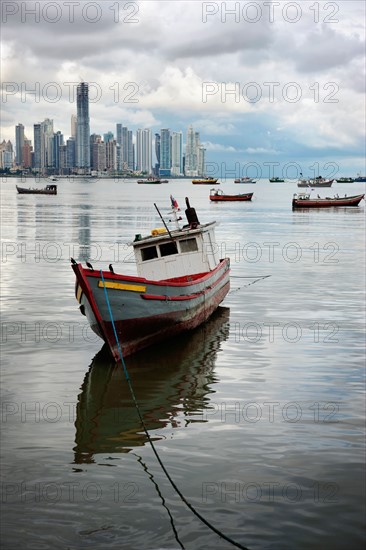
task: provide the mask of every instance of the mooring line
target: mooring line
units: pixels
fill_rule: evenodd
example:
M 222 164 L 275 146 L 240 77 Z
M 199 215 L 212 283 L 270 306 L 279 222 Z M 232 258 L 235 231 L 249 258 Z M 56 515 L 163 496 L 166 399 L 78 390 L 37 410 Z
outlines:
M 272 275 L 265 275 L 267 276 L 263 276 L 256 279 L 250 283 L 242 286 L 235 289 L 230 290 L 228 294 L 232 294 L 242 289 L 243 288 L 250 286 L 253 284 L 254 284 L 259 281 L 270 277 Z M 250 278 L 254 278 L 252 277 L 247 277 L 235 276 L 231 276 L 231 278 L 244 278 L 242 279 Z
M 155 480 L 153 475 L 149 471 L 146 464 L 142 461 L 142 457 L 141 457 L 135 453 L 132 453 L 137 457 L 137 461 L 139 462 L 153 484 L 162 502 L 163 507 L 166 508 L 170 521 L 173 532 L 176 539 L 182 550 L 185 550 L 184 544 L 180 541 L 177 530 L 175 526 L 173 517 L 167 505 L 166 504 L 165 499 L 161 492 L 158 484 Z
M 102 270 L 100 270 L 107 305 L 120 357 L 124 372 L 129 388 L 134 404 L 142 426 L 151 447 L 159 464 L 173 488 L 181 499 L 192 512 L 197 517 L 210 529 L 222 538 L 236 547 L 242 550 L 249 550 L 248 548 L 235 541 L 223 533 L 202 516 L 184 496 L 171 477 L 163 463 L 153 443 L 144 421 L 136 398 L 134 392 L 128 372 L 123 356 L 114 321 L 106 287 Z

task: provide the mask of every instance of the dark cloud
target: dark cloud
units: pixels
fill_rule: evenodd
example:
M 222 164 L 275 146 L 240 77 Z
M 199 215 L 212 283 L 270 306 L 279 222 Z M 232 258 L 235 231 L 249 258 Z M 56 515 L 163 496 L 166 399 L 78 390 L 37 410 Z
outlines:
M 318 72 L 327 70 L 344 65 L 348 65 L 353 59 L 365 54 L 365 45 L 357 35 L 351 36 L 347 36 L 334 30 L 328 26 L 324 26 L 319 30 L 308 33 L 303 41 L 295 48 L 289 50 L 291 56 L 298 71 L 303 72 Z

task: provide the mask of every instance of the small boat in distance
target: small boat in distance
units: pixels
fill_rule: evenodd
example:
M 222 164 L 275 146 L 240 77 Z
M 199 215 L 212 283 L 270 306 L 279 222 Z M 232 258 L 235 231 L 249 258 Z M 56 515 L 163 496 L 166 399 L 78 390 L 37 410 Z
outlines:
M 319 177 L 312 179 L 300 179 L 297 184 L 298 187 L 310 187 L 314 188 L 327 187 L 331 187 L 334 180 L 335 179 L 325 179 L 320 176 Z
M 253 194 L 253 193 L 240 194 L 234 195 L 230 195 L 224 194 L 222 190 L 216 189 L 212 189 L 211 188 L 209 197 L 211 201 L 217 202 L 232 201 L 251 201 Z
M 366 182 L 366 176 L 361 176 L 361 174 L 357 174 L 357 176 L 354 180 L 354 182 Z
M 281 183 L 279 182 L 283 183 L 285 180 L 278 177 L 273 177 L 275 178 L 269 178 L 269 181 L 272 183 Z
M 218 182 L 218 178 L 208 177 L 199 177 L 201 178 L 196 178 L 192 179 L 192 184 L 220 184 L 220 182 Z
M 57 179 L 56 177 L 52 175 L 53 176 L 49 176 L 48 180 L 51 182 L 56 182 L 58 181 L 58 177 Z
M 306 208 L 314 208 L 335 207 L 354 206 L 358 206 L 360 202 L 364 197 L 364 194 L 360 195 L 353 196 L 347 197 L 347 195 L 340 197 L 337 195 L 332 198 L 328 197 L 324 198 L 317 196 L 312 198 L 310 193 L 296 193 L 293 195 L 292 206 L 293 209 Z
M 337 181 L 335 182 L 342 183 L 352 183 L 356 180 L 352 178 L 343 177 L 335 180 Z
M 140 184 L 161 184 L 162 182 L 162 180 L 158 177 L 150 176 L 145 179 L 141 179 L 137 180 L 137 183 Z
M 57 185 L 47 185 L 46 187 L 42 189 L 32 188 L 23 188 L 16 185 L 16 188 L 19 194 L 36 194 L 53 195 L 57 195 Z
M 234 183 L 253 184 L 254 184 L 257 182 L 251 178 L 247 177 L 240 177 L 242 178 L 236 178 L 234 181 Z
M 133 276 L 115 273 L 111 264 L 106 272 L 95 268 L 88 262 L 86 268 L 71 258 L 71 265 L 76 277 L 75 296 L 80 305 L 80 312 L 86 316 L 93 331 L 105 341 L 116 361 L 120 360 L 120 348 L 124 357 L 130 355 L 155 343 L 168 339 L 172 336 L 197 327 L 207 320 L 227 295 L 230 287 L 230 258 L 220 258 L 215 238 L 215 221 L 203 224 L 199 222 L 195 209 L 191 208 L 187 197 L 185 214 L 188 223 L 180 227 L 179 207 L 175 199 L 171 195 L 171 207 L 176 229 L 170 231 L 157 206 L 154 204 L 165 227 L 153 229 L 150 235 L 143 237 L 138 233 L 131 244 L 136 261 L 137 275 Z

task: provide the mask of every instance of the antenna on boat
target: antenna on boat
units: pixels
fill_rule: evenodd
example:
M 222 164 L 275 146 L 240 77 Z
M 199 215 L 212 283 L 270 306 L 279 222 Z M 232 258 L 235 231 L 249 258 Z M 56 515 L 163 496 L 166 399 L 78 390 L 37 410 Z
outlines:
M 175 242 L 167 225 L 164 219 L 161 214 L 159 209 L 156 204 L 155 202 L 154 205 L 166 229 L 168 233 L 170 238 Z

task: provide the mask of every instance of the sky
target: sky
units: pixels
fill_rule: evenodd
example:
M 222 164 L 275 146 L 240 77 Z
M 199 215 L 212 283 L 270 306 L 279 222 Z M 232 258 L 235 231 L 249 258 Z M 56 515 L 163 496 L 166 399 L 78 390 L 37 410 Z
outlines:
M 82 80 L 90 84 L 90 133 L 116 132 L 116 123 L 121 123 L 135 132 L 137 128 L 152 128 L 153 134 L 163 128 L 183 132 L 184 142 L 188 126 L 192 124 L 206 148 L 207 173 L 224 177 L 232 174 L 262 177 L 276 176 L 295 177 L 301 172 L 308 177 L 365 174 L 365 2 L 361 0 L 313 1 L 283 1 L 207 2 L 179 0 L 153 1 L 62 1 L 18 2 L 2 0 L 2 23 L 1 72 L 2 76 L 1 139 L 15 141 L 15 124 L 22 123 L 25 127 L 25 136 L 33 141 L 33 124 L 49 118 L 54 120 L 54 129 L 69 137 L 71 115 L 76 113 L 75 88 Z

